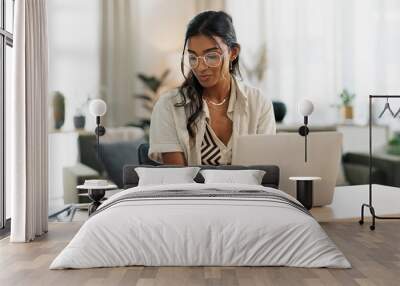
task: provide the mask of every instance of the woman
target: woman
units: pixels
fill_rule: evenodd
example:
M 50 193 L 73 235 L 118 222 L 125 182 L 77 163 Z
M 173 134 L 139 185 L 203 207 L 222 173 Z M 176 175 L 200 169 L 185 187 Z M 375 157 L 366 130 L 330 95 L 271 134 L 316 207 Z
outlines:
M 238 135 L 253 134 L 275 134 L 276 130 L 275 120 L 271 101 L 264 99 L 259 90 L 245 85 L 236 78 L 239 73 L 239 60 L 240 46 L 237 42 L 231 17 L 224 12 L 208 11 L 199 14 L 190 21 L 186 33 L 181 64 L 182 72 L 185 76 L 184 66 L 188 65 L 190 69 L 185 81 L 180 88 L 161 96 L 154 108 L 151 119 L 149 158 L 161 160 L 163 164 L 186 165 L 212 165 L 231 164 L 232 158 L 232 151 L 235 139 Z

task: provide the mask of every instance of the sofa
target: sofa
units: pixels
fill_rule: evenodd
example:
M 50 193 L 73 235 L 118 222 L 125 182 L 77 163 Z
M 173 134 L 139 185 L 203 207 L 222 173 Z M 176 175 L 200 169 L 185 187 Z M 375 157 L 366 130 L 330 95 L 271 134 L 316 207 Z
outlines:
M 92 133 L 83 133 L 78 136 L 78 163 L 73 166 L 68 166 L 63 168 L 63 178 L 64 200 L 65 204 L 90 202 L 87 196 L 80 195 L 83 191 L 77 191 L 76 186 L 84 183 L 85 180 L 92 179 L 106 179 L 116 184 L 117 186 L 122 188 L 122 178 L 123 166 L 126 164 L 138 164 L 138 148 L 142 143 L 146 142 L 143 129 L 135 127 L 119 127 L 117 128 L 107 128 L 105 135 L 100 138 L 100 153 L 101 160 L 97 160 L 96 141 L 96 136 Z
M 382 151 L 375 151 L 372 156 L 372 168 L 371 179 L 372 183 L 386 185 L 396 187 L 400 187 L 400 156 L 387 154 Z M 369 184 L 369 154 L 364 152 L 350 152 L 343 155 L 343 161 L 345 168 L 345 173 L 348 180 L 351 185 Z

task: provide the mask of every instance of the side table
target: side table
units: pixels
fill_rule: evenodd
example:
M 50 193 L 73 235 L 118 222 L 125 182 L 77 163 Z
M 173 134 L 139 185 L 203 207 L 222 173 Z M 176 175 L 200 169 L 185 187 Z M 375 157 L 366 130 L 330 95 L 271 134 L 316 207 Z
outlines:
M 95 186 L 81 185 L 77 186 L 77 189 L 83 189 L 88 191 L 88 195 L 92 202 L 89 207 L 88 210 L 89 216 L 94 212 L 95 212 L 98 207 L 99 205 L 100 207 L 101 202 L 105 195 L 106 191 L 111 190 L 117 189 L 116 185 L 110 184 L 112 185 L 102 186 Z
M 321 178 L 319 177 L 290 177 L 289 179 L 293 181 L 296 181 L 296 196 L 298 201 L 303 204 L 303 206 L 309 210 L 312 208 L 313 202 L 313 181 L 317 180 L 321 180 Z

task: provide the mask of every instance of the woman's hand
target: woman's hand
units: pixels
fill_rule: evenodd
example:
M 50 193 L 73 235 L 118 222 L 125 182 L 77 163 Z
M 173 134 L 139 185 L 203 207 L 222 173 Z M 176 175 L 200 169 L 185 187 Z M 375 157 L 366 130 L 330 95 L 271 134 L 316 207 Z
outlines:
M 168 165 L 186 165 L 184 154 L 183 152 L 165 152 L 167 153 L 162 153 L 162 156 L 163 164 Z

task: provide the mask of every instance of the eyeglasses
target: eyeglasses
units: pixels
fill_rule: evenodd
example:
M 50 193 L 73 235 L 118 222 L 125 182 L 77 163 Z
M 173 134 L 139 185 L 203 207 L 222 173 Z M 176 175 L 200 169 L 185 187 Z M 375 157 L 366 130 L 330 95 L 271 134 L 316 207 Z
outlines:
M 202 56 L 196 56 L 193 54 L 189 54 L 187 60 L 188 58 L 188 64 L 192 69 L 197 68 L 200 62 L 199 59 L 203 58 L 204 63 L 209 67 L 213 68 L 217 67 L 221 64 L 223 56 L 223 54 L 220 54 L 216 52 L 210 52 Z

